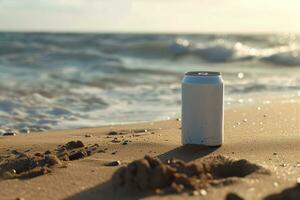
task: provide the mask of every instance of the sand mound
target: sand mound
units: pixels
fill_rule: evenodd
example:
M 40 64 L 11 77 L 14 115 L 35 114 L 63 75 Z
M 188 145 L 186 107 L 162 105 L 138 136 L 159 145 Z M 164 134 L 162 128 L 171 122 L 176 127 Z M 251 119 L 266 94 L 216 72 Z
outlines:
M 260 166 L 253 164 L 246 160 L 235 160 L 221 156 L 210 157 L 199 164 L 187 163 L 180 160 L 172 159 L 168 160 L 166 164 L 157 159 L 149 156 L 146 156 L 142 159 L 131 162 L 127 167 L 120 167 L 114 174 L 112 178 L 112 182 L 116 188 L 124 187 L 129 188 L 133 188 L 141 190 L 149 190 L 147 189 L 157 190 L 157 189 L 174 192 L 181 192 L 191 190 L 196 190 L 204 188 L 211 184 L 215 180 L 225 180 L 231 177 L 245 177 L 253 173 L 268 173 L 268 171 Z
M 34 155 L 24 155 L 10 159 L 9 159 L 5 162 L 1 164 L 0 165 L 0 174 L 5 178 L 28 178 L 37 176 L 49 173 L 50 172 L 52 167 L 58 165 L 62 165 L 61 161 L 54 155 L 49 154 L 42 157 Z
M 0 175 L 4 178 L 30 178 L 41 175 L 49 173 L 52 171 L 51 169 L 56 166 L 67 166 L 62 162 L 71 160 L 70 161 L 84 158 L 98 152 L 99 145 L 95 144 L 95 145 L 86 146 L 80 141 L 71 141 L 59 147 L 53 151 L 48 150 L 43 153 L 38 152 L 31 154 L 21 152 L 14 150 L 10 153 L 13 153 L 5 159 L 0 161 Z

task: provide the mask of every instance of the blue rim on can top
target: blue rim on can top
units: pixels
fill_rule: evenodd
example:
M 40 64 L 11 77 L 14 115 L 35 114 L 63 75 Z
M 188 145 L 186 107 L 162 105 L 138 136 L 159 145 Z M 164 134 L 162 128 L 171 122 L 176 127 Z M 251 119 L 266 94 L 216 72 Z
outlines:
M 186 72 L 185 75 L 190 76 L 220 76 L 221 74 L 220 72 L 210 71 L 189 71 L 191 72 Z

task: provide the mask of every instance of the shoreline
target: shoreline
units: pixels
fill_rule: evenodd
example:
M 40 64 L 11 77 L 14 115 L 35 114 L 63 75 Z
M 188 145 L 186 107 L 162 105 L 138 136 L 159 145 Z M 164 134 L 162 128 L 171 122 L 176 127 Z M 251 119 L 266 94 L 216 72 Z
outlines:
M 211 149 L 195 147 L 183 147 L 180 143 L 180 121 L 174 119 L 162 121 L 110 126 L 103 126 L 96 128 L 84 128 L 72 130 L 57 130 L 10 136 L 0 137 L 0 163 L 5 162 L 4 155 L 10 155 L 13 150 L 29 153 L 44 152 L 48 150 L 52 151 L 67 142 L 80 140 L 86 145 L 98 144 L 101 149 L 108 148 L 104 152 L 91 155 L 82 159 L 66 162 L 66 168 L 55 168 L 51 173 L 28 179 L 0 179 L 0 186 L 3 192 L 2 199 L 13 199 L 17 198 L 32 199 L 117 199 L 121 197 L 125 199 L 138 198 L 132 193 L 115 193 L 109 184 L 111 176 L 120 167 L 106 166 L 108 162 L 119 160 L 123 167 L 134 160 L 142 158 L 146 155 L 157 157 L 164 160 L 172 157 L 176 157 L 190 163 L 198 163 L 210 156 L 220 155 L 236 159 L 245 159 L 251 162 L 262 166 L 271 171 L 270 175 L 251 174 L 246 177 L 235 178 L 236 184 L 217 187 L 210 187 L 206 189 L 205 199 L 224 199 L 228 193 L 233 192 L 247 199 L 263 199 L 272 194 L 280 192 L 284 189 L 293 187 L 300 176 L 300 140 L 299 136 L 300 132 L 300 102 L 272 102 L 268 104 L 256 104 L 225 109 L 225 143 L 219 148 Z M 158 195 L 141 192 L 142 197 L 148 199 L 160 198 L 165 199 L 171 198 L 175 199 L 186 198 L 185 194 Z M 127 133 L 122 135 L 110 135 L 110 131 L 123 132 Z M 128 144 L 124 145 L 123 140 L 129 140 Z M 114 138 L 121 142 L 113 142 Z M 196 199 L 200 197 L 190 197 Z
M 294 92 L 293 93 L 289 92 L 284 92 L 280 94 L 277 92 L 270 92 L 265 95 L 269 95 L 269 98 L 264 97 L 261 93 L 252 93 L 248 95 L 241 95 L 243 96 L 237 95 L 233 96 L 233 99 L 235 99 L 235 103 L 231 103 L 228 99 L 228 102 L 224 102 L 224 111 L 233 109 L 238 108 L 258 106 L 264 106 L 270 104 L 295 103 L 300 102 L 300 93 Z M 166 116 L 162 118 L 159 118 L 152 120 L 128 121 L 116 121 L 102 124 L 98 125 L 86 126 L 74 126 L 69 124 L 77 123 L 75 121 L 71 123 L 66 123 L 72 127 L 67 128 L 63 128 L 43 129 L 41 126 L 42 131 L 31 130 L 28 128 L 14 128 L 6 127 L 0 128 L 0 138 L 5 132 L 5 130 L 11 130 L 17 134 L 39 133 L 40 132 L 64 131 L 80 129 L 88 129 L 93 128 L 91 129 L 102 127 L 110 127 L 124 125 L 129 125 L 149 123 L 156 122 L 171 120 L 176 119 L 180 119 L 181 115 L 180 111 L 175 113 L 171 115 L 174 117 Z M 60 124 L 59 127 L 63 127 Z M 89 124 L 91 123 L 93 122 L 89 122 Z M 255 98 L 252 97 L 255 96 Z

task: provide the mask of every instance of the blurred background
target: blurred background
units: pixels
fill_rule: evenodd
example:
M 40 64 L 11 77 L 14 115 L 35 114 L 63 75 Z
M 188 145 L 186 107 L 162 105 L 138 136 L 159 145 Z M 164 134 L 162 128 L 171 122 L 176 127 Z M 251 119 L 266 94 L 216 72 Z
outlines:
M 300 15 L 300 2 L 295 0 L 287 2 L 276 0 L 259 1 L 229 0 L 196 0 L 179 1 L 171 0 L 100 0 L 0 0 L 0 129 L 11 128 L 32 130 L 63 129 L 104 125 L 109 124 L 168 119 L 180 116 L 181 94 L 181 80 L 185 71 L 199 70 L 222 71 L 225 84 L 225 107 L 256 103 L 268 104 L 276 98 L 286 101 L 300 100 L 300 24 L 296 22 Z

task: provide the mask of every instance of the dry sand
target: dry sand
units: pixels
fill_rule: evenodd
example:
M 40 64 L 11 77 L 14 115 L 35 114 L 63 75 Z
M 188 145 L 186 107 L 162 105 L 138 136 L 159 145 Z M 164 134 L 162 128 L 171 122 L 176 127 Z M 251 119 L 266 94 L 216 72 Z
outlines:
M 81 199 L 154 199 L 158 198 L 167 199 L 193 198 L 198 199 L 226 199 L 227 193 L 235 193 L 248 200 L 263 199 L 275 199 L 266 196 L 278 193 L 287 188 L 292 188 L 291 191 L 299 193 L 299 187 L 294 187 L 300 175 L 300 103 L 296 102 L 276 103 L 236 107 L 225 109 L 225 144 L 219 148 L 208 148 L 200 146 L 180 146 L 180 121 L 174 120 L 128 125 L 124 125 L 61 131 L 53 131 L 23 135 L 0 137 L 0 162 L 5 163 L 5 155 L 10 155 L 15 150 L 32 154 L 48 150 L 52 151 L 67 142 L 80 140 L 87 145 L 98 144 L 103 151 L 78 160 L 64 162 L 66 167 L 54 167 L 50 173 L 32 178 L 16 178 L 0 180 L 1 195 L 0 199 L 14 199 L 18 198 L 29 199 L 66 199 L 70 200 Z M 197 196 L 190 196 L 186 193 L 175 194 L 155 194 L 149 191 L 136 192 L 121 189 L 115 191 L 110 180 L 114 172 L 121 166 L 110 166 L 112 161 L 120 160 L 123 167 L 134 160 L 143 158 L 145 155 L 156 156 L 163 161 L 175 157 L 190 163 L 201 163 L 210 156 L 222 155 L 235 159 L 244 159 L 270 170 L 270 175 L 262 174 L 254 172 L 244 177 L 235 177 L 227 179 L 235 184 L 224 184 L 216 186 L 209 186 Z M 124 134 L 113 135 L 107 134 L 112 131 L 124 132 Z

